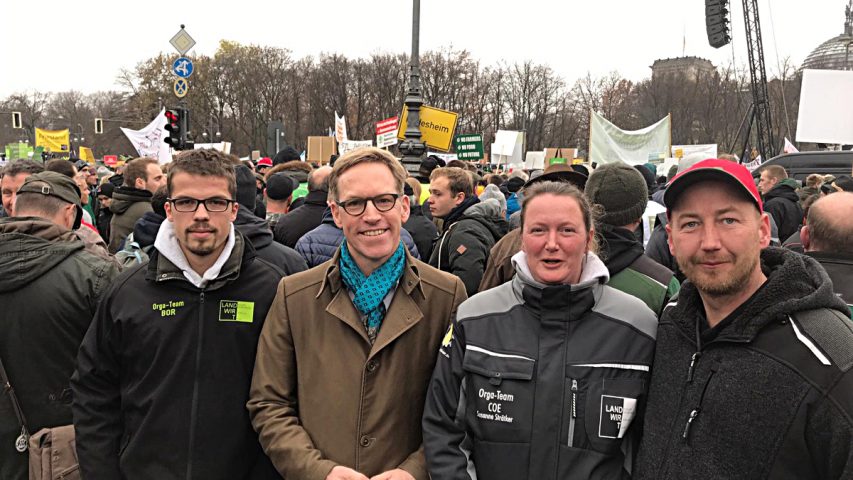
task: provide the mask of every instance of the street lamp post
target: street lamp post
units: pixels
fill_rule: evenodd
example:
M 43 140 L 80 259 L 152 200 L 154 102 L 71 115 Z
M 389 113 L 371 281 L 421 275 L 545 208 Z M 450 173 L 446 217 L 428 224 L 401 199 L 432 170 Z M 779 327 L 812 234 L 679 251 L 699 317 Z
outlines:
M 82 125 L 78 123 L 77 125 L 80 131 L 74 133 L 73 142 L 70 149 L 69 156 L 73 158 L 76 154 L 76 158 L 80 157 L 79 149 L 80 151 L 80 146 L 85 140 L 83 129 Z M 75 154 L 74 146 L 78 148 Z
M 426 146 L 421 140 L 419 111 L 423 103 L 420 86 L 419 45 L 420 0 L 413 0 L 412 50 L 411 54 L 408 91 L 405 101 L 407 112 L 407 121 L 404 134 L 405 139 L 399 144 L 399 150 L 403 154 L 402 163 L 409 173 L 416 174 L 426 150 Z

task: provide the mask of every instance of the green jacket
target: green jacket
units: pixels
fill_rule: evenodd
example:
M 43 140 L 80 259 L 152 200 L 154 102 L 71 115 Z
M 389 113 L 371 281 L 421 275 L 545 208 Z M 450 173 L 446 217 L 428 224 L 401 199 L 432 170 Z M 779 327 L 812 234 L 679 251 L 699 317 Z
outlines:
M 600 256 L 604 259 L 611 276 L 608 285 L 640 299 L 654 312 L 659 316 L 671 297 L 679 291 L 680 285 L 672 271 L 645 255 L 642 244 L 634 237 L 633 233 L 627 230 L 606 225 L 601 225 L 598 232 L 601 236 L 601 247 Z

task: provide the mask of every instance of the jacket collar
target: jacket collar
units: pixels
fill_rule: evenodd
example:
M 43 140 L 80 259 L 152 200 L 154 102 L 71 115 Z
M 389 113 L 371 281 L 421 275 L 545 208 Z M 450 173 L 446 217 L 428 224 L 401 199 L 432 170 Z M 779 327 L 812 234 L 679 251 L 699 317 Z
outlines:
M 314 191 L 310 191 L 305 197 L 305 204 L 318 205 L 327 206 L 327 202 L 328 192 L 325 190 L 316 190 Z
M 760 290 L 740 306 L 723 322 L 724 326 L 714 341 L 724 341 L 745 343 L 751 342 L 762 329 L 773 322 L 798 312 L 822 308 L 829 308 L 847 314 L 848 308 L 833 292 L 831 280 L 815 259 L 778 247 L 767 247 L 761 251 L 761 267 L 768 279 Z M 663 316 L 673 322 L 692 342 L 696 335 L 696 323 L 704 318 L 704 305 L 696 287 L 689 280 L 684 282 L 677 296 L 677 304 L 666 309 Z
M 424 317 L 413 297 L 418 294 L 423 300 L 425 297 L 418 268 L 408 250 L 404 248 L 406 257 L 405 267 L 379 333 L 371 349 L 371 357 L 383 349 L 413 326 Z M 353 305 L 348 292 L 343 285 L 339 266 L 340 246 L 330 261 L 326 264 L 322 281 L 315 297 L 318 300 L 327 288 L 333 297 L 326 307 L 326 312 L 347 324 L 369 345 L 369 341 L 359 313 Z
M 541 315 L 543 320 L 569 321 L 578 319 L 593 306 L 603 285 L 609 280 L 609 274 L 603 262 L 593 253 L 589 252 L 584 259 L 584 268 L 578 283 L 571 285 L 547 285 L 535 280 L 530 271 L 525 253 L 521 251 L 512 256 L 512 261 L 516 274 L 512 281 L 513 293 L 522 300 L 526 306 Z

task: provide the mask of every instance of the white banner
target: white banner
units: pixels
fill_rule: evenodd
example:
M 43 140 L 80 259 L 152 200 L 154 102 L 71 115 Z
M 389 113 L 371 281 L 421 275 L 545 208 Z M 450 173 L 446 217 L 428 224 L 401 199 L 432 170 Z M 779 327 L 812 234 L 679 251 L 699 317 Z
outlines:
M 370 147 L 372 146 L 372 140 L 360 141 L 354 141 L 346 140 L 339 143 L 338 148 L 339 154 L 342 155 L 352 150 L 359 148 Z
M 718 144 L 707 144 L 703 145 L 673 145 L 671 148 L 671 158 L 685 158 L 691 155 L 698 154 L 703 155 L 705 159 L 714 159 L 718 158 Z
M 347 136 L 345 116 L 339 116 L 335 110 L 335 136 L 339 145 L 347 141 Z
M 491 144 L 491 154 L 490 163 L 500 165 L 523 164 L 522 153 L 524 138 L 524 132 L 498 130 L 495 135 L 495 142 Z
M 147 126 L 140 130 L 132 130 L 127 128 L 121 127 L 122 132 L 125 134 L 136 150 L 140 157 L 146 157 L 158 159 L 161 165 L 171 162 L 172 158 L 169 147 L 164 140 L 168 134 L 165 129 L 167 122 L 165 115 L 165 107 L 160 112 Z
M 620 129 L 600 115 L 591 110 L 590 124 L 589 161 L 600 164 L 613 163 L 620 161 L 632 165 L 647 164 L 650 155 L 663 155 L 665 158 L 671 149 L 671 117 L 668 115 L 653 125 L 640 130 L 632 131 L 627 131 Z
M 817 70 L 804 70 L 803 69 L 796 137 L 795 141 L 832 144 L 853 144 L 853 71 Z

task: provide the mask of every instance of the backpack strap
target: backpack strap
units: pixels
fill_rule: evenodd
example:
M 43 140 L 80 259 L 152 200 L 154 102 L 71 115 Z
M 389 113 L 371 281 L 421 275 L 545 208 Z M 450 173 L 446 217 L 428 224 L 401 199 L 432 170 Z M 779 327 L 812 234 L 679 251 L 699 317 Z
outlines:
M 28 446 L 29 434 L 26 424 L 26 421 L 22 409 L 3 365 L 2 359 L 0 359 L 0 381 L 2 381 L 3 387 L 9 397 L 13 407 L 14 412 L 21 427 L 21 434 L 17 437 L 15 445 L 16 450 L 21 453 L 27 450 Z

